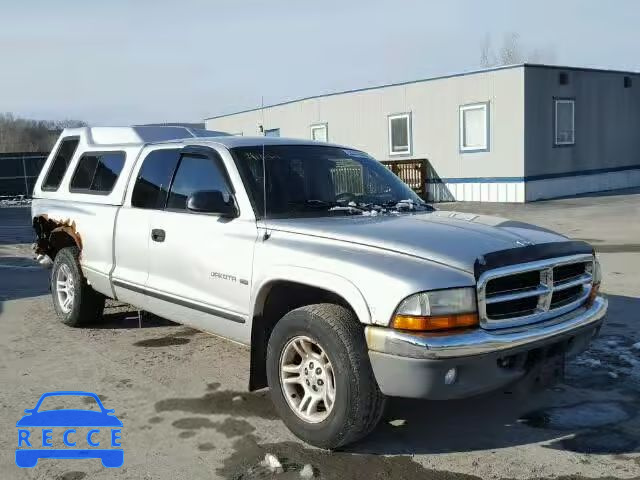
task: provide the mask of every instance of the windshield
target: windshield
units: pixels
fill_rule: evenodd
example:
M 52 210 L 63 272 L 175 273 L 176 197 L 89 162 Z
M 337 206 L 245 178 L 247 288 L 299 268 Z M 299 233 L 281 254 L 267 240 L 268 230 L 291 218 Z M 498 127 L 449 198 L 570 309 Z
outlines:
M 382 164 L 361 151 L 327 146 L 305 145 L 265 145 L 264 154 L 267 177 L 267 216 L 271 218 L 284 218 L 300 216 L 359 215 L 373 215 L 416 211 L 433 210 L 417 194 Z M 232 151 L 251 196 L 259 218 L 264 217 L 263 169 L 262 160 L 263 146 L 233 147 Z

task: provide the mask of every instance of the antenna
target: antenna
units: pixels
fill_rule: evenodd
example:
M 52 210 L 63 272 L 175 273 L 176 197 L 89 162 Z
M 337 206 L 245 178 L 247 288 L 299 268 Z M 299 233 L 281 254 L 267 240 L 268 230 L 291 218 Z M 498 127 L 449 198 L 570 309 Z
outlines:
M 263 179 L 263 216 L 264 228 L 263 241 L 266 241 L 270 235 L 268 230 L 267 219 L 267 177 L 265 155 L 264 125 L 264 95 L 261 98 L 261 118 L 262 116 L 261 124 L 262 122 L 261 128 L 263 137 L 262 144 L 262 157 Z

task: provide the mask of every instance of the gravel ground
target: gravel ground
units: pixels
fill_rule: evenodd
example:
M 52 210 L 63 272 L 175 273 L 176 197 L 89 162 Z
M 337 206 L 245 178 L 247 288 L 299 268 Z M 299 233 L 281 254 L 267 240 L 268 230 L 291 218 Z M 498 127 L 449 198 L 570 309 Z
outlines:
M 370 438 L 341 452 L 328 453 L 300 443 L 277 418 L 265 391 L 247 395 L 248 350 L 244 347 L 152 316 L 144 315 L 140 329 L 138 312 L 126 305 L 109 302 L 104 323 L 94 328 L 72 329 L 57 323 L 48 292 L 48 273 L 30 260 L 30 236 L 28 208 L 0 208 L 0 454 L 1 478 L 26 478 L 79 480 L 96 478 L 175 479 L 213 478 L 236 479 L 263 478 L 300 478 L 302 469 L 318 478 L 416 479 L 589 478 L 640 478 L 640 298 L 640 193 L 618 192 L 609 196 L 576 198 L 523 205 L 446 204 L 440 207 L 487 213 L 535 223 L 593 243 L 599 251 L 604 273 L 603 289 L 611 301 L 608 321 L 594 347 L 570 363 L 565 383 L 533 396 L 504 392 L 456 402 L 391 401 L 383 423 Z M 98 460 L 41 460 L 34 469 L 18 469 L 13 462 L 17 436 L 15 424 L 26 408 L 32 408 L 42 393 L 54 390 L 84 390 L 96 392 L 123 422 L 124 467 L 105 470 Z M 282 463 L 282 473 L 273 474 L 261 461 L 270 452 Z M 54 443 L 62 434 L 54 429 Z

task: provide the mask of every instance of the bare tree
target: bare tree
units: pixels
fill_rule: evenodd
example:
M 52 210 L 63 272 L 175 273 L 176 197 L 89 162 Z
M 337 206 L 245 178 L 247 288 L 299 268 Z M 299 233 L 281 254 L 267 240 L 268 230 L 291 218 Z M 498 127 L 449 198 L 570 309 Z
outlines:
M 481 44 L 481 60 L 480 62 L 482 67 L 487 68 L 492 66 L 496 64 L 495 54 L 492 47 L 491 40 L 491 36 L 487 33 L 484 37 Z
M 530 51 L 526 51 L 522 48 L 519 34 L 515 32 L 509 32 L 504 35 L 502 44 L 499 51 L 499 55 L 496 55 L 493 49 L 490 36 L 487 32 L 483 38 L 480 45 L 480 65 L 484 68 L 496 66 L 517 64 L 526 62 L 533 63 L 555 63 L 555 53 L 552 47 L 539 47 L 535 48 Z
M 15 116 L 11 113 L 0 114 L 0 152 L 48 152 L 52 147 L 58 135 L 64 128 L 86 126 L 85 122 L 77 120 L 49 121 L 23 119 Z
M 500 60 L 502 65 L 508 65 L 521 63 L 525 60 L 520 47 L 520 35 L 514 32 L 510 32 L 505 35 L 500 52 Z

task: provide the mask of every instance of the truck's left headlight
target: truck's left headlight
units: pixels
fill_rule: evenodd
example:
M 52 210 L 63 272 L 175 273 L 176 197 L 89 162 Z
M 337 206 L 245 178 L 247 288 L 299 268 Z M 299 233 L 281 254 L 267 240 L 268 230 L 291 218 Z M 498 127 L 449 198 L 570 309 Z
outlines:
M 404 299 L 399 305 L 394 315 L 390 326 L 397 329 L 419 331 L 436 331 L 477 326 L 479 324 L 475 288 L 467 287 L 423 292 L 412 295 Z

